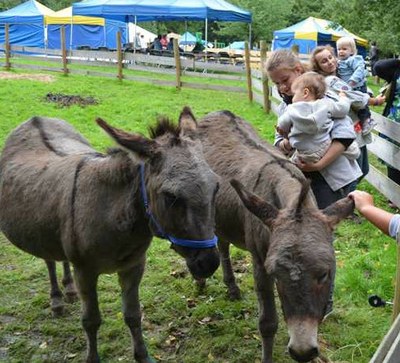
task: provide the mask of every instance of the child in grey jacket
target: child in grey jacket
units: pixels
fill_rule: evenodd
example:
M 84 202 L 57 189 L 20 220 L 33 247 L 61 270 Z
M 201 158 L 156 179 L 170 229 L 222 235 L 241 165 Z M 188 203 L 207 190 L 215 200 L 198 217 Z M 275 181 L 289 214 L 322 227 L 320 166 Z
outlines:
M 291 159 L 295 164 L 299 161 L 306 163 L 315 163 L 323 157 L 332 142 L 330 133 L 335 123 L 347 123 L 347 127 L 341 127 L 344 131 L 342 138 L 355 140 L 356 136 L 353 130 L 351 119 L 347 116 L 350 108 L 350 101 L 344 93 L 338 98 L 332 95 L 332 98 L 326 95 L 327 89 L 326 83 L 324 77 L 315 72 L 307 72 L 300 76 L 292 83 L 293 103 L 289 105 L 286 110 L 278 119 L 277 131 L 283 136 L 289 139 L 290 146 L 296 150 Z M 354 160 L 358 158 L 359 154 L 358 144 L 353 141 L 343 154 L 350 160 Z

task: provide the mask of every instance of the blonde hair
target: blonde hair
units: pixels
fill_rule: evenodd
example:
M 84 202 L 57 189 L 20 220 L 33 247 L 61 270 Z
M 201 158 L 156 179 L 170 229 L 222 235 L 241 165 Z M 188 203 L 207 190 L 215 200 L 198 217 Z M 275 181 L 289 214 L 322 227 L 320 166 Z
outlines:
M 268 74 L 273 71 L 278 69 L 293 70 L 297 67 L 300 66 L 304 73 L 307 70 L 305 65 L 300 61 L 297 55 L 293 51 L 286 49 L 279 49 L 272 52 L 267 59 L 265 66 L 265 70 Z
M 320 53 L 325 50 L 328 50 L 335 58 L 335 51 L 333 47 L 329 45 L 324 45 L 322 46 L 317 46 L 312 52 L 310 58 L 310 67 L 312 71 L 316 72 L 325 76 L 328 75 L 327 73 L 322 70 L 318 63 L 316 59 L 316 56 Z
M 341 46 L 349 46 L 352 52 L 352 55 L 356 55 L 357 54 L 357 50 L 356 45 L 354 38 L 350 37 L 340 37 L 336 42 L 336 47 L 338 48 Z
M 321 75 L 315 72 L 306 72 L 294 80 L 292 84 L 292 90 L 297 89 L 308 89 L 313 96 L 317 99 L 323 98 L 326 92 L 327 88 L 325 78 Z

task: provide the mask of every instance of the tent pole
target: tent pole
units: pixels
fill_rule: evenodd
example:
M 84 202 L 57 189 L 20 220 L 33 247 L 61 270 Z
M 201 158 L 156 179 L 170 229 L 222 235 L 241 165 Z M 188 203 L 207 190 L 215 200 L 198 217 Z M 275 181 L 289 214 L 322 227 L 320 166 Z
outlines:
M 208 61 L 207 51 L 208 37 L 208 18 L 206 18 L 205 21 L 205 58 L 206 56 L 205 60 L 207 64 Z M 207 69 L 206 70 L 207 72 Z
M 73 15 L 71 15 L 70 33 L 70 42 L 69 46 L 70 56 L 72 52 L 73 36 Z
M 252 47 L 251 37 L 252 35 L 252 30 L 251 23 L 249 23 L 249 40 L 250 50 Z

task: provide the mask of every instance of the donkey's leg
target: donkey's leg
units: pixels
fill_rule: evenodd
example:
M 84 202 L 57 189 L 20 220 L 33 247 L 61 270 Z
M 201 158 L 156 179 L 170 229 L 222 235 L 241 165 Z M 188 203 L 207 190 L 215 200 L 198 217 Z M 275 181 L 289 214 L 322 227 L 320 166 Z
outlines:
M 126 324 L 129 328 L 131 333 L 135 360 L 140 363 L 153 363 L 153 360 L 149 356 L 143 338 L 141 324 L 141 315 L 139 299 L 139 286 L 144 270 L 145 265 L 144 256 L 141 262 L 137 265 L 129 270 L 120 272 L 118 273 L 119 277 L 119 281 L 122 291 L 122 298 L 124 319 Z
M 62 283 L 64 287 L 65 291 L 65 295 L 66 301 L 71 303 L 77 300 L 77 293 L 74 282 L 72 276 L 69 262 L 65 261 L 63 263 L 64 274 L 63 275 Z
M 259 329 L 262 341 L 262 363 L 272 363 L 272 355 L 274 338 L 278 328 L 278 320 L 275 303 L 273 278 L 266 273 L 263 261 L 256 256 L 253 255 L 253 265 L 255 288 L 257 294 L 259 306 Z
M 57 279 L 56 270 L 56 265 L 55 261 L 45 260 L 47 267 L 49 275 L 51 287 L 50 292 L 50 302 L 51 308 L 53 315 L 57 317 L 62 315 L 64 311 L 63 295 L 59 287 Z
M 239 288 L 236 282 L 231 263 L 229 250 L 230 244 L 227 242 L 220 240 L 218 246 L 220 257 L 220 262 L 222 267 L 223 275 L 223 280 L 228 289 L 228 295 L 231 300 L 237 300 L 241 298 L 241 293 Z
M 82 303 L 82 312 L 81 319 L 83 328 L 84 328 L 87 340 L 87 352 L 86 363 L 96 363 L 100 362 L 97 349 L 97 332 L 101 324 L 101 318 L 98 305 L 97 288 L 98 275 L 87 269 L 75 266 L 74 267 L 74 276 Z

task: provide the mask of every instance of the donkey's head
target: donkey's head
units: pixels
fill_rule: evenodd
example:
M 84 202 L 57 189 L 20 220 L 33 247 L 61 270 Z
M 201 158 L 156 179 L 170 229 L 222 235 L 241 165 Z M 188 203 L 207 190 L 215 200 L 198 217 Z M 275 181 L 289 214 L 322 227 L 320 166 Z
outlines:
M 128 133 L 110 126 L 102 120 L 98 119 L 97 123 L 123 147 L 140 159 L 141 166 L 140 171 L 141 175 L 140 190 L 141 198 L 148 201 L 147 214 L 150 228 L 154 235 L 169 239 L 172 243 L 172 248 L 185 258 L 190 271 L 195 278 L 203 278 L 211 276 L 219 266 L 219 260 L 214 233 L 215 205 L 215 197 L 219 183 L 218 176 L 210 169 L 203 156 L 201 145 L 185 135 L 191 130 L 183 125 L 179 127 L 174 125 L 166 119 L 160 119 L 155 127 L 150 128 L 150 139 L 141 135 Z
M 231 183 L 248 209 L 255 215 L 270 229 L 270 241 L 265 266 L 267 273 L 273 276 L 275 280 L 290 338 L 288 348 L 292 358 L 300 362 L 307 362 L 318 356 L 319 350 L 317 338 L 318 326 L 322 320 L 328 304 L 330 295 L 330 288 L 334 278 L 335 270 L 335 257 L 332 245 L 333 239 L 333 228 L 339 221 L 352 213 L 354 204 L 350 198 L 342 199 L 322 211 L 318 210 L 313 203 L 305 203 L 309 189 L 309 184 L 304 182 L 299 194 L 297 203 L 293 203 L 290 209 L 279 210 L 250 192 L 246 191 L 238 181 L 232 181 Z

